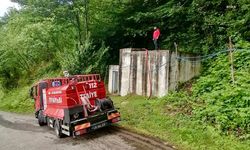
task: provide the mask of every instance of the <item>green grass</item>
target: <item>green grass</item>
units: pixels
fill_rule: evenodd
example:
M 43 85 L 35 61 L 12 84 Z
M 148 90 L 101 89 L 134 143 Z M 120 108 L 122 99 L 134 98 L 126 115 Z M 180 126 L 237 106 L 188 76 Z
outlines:
M 173 113 L 169 113 L 166 109 L 166 101 L 163 99 L 154 99 L 148 100 L 144 97 L 138 96 L 126 96 L 128 97 L 111 96 L 114 102 L 116 107 L 120 108 L 122 118 L 121 125 L 125 127 L 129 128 L 138 132 L 144 134 L 157 137 L 175 146 L 179 149 L 190 149 L 199 150 L 204 149 L 219 150 L 223 149 L 228 150 L 233 150 L 238 149 L 240 150 L 249 149 L 250 145 L 250 141 L 241 141 L 233 137 L 222 135 L 216 130 L 212 126 L 203 125 L 191 119 L 190 117 Z
M 30 98 L 29 97 L 28 90 L 29 92 L 29 87 L 27 86 L 25 87 L 23 87 L 12 90 L 7 93 L 4 94 L 1 90 L 0 93 L 0 110 L 12 112 L 23 113 L 30 113 L 34 111 L 34 101 Z

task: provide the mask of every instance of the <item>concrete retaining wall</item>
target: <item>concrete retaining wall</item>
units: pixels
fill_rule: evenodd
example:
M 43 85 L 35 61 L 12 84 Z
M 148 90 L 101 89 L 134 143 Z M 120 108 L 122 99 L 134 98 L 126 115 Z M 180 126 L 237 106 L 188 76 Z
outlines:
M 119 76 L 119 93 L 122 97 L 130 93 L 147 96 L 151 95 L 161 97 L 167 94 L 171 90 L 175 90 L 176 84 L 179 82 L 183 82 L 187 81 L 195 76 L 199 75 L 200 70 L 201 68 L 201 64 L 196 62 L 194 63 L 190 61 L 177 61 L 176 57 L 176 53 L 168 50 L 148 51 L 148 56 L 145 50 L 139 49 L 126 48 L 120 50 Z M 177 56 L 190 56 L 192 55 L 177 53 Z M 108 89 L 111 93 L 112 89 Z M 110 83 L 111 79 L 110 78 L 109 85 Z

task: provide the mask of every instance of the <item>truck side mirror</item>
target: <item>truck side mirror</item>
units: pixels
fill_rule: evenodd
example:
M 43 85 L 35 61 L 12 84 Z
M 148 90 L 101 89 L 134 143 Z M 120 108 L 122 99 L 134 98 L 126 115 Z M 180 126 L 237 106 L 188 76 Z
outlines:
M 32 99 L 34 98 L 33 91 L 33 87 L 29 90 L 29 94 Z

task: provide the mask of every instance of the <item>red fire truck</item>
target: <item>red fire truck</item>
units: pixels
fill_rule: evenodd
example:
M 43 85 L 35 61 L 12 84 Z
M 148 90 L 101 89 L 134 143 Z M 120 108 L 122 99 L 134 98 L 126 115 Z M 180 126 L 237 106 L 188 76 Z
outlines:
M 58 137 L 62 137 L 64 135 L 71 136 L 75 136 L 90 132 L 97 129 L 107 126 L 120 121 L 120 113 L 114 107 L 112 100 L 106 96 L 106 92 L 104 83 L 101 79 L 99 74 L 93 74 L 89 75 L 76 75 L 68 77 L 55 78 L 47 79 L 42 80 L 35 84 L 30 90 L 30 95 L 35 101 L 35 115 L 38 120 L 39 126 L 47 125 L 52 128 L 54 128 L 55 132 Z

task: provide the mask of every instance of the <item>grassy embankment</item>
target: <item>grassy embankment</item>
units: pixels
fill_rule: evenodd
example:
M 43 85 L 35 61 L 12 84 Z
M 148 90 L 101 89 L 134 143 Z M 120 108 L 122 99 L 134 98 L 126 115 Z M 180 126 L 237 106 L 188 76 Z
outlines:
M 12 90 L 7 93 L 5 93 L 2 91 L 0 91 L 0 110 L 12 112 L 25 113 L 29 113 L 33 112 L 34 104 L 33 100 L 30 98 L 29 97 L 28 90 L 29 92 L 29 86 L 24 86 L 26 87 L 19 88 Z
M 232 136 L 226 136 L 222 135 L 216 130 L 212 126 L 203 125 L 195 121 L 184 115 L 181 115 L 176 112 L 169 112 L 168 109 L 169 105 L 167 105 L 168 101 L 167 97 L 159 99 L 152 99 L 148 100 L 144 97 L 138 96 L 128 96 L 126 97 L 112 96 L 116 106 L 120 108 L 121 113 L 122 117 L 122 121 L 120 125 L 146 135 L 157 137 L 165 141 L 170 142 L 171 145 L 175 145 L 179 149 L 209 149 L 213 150 L 218 149 L 233 150 L 238 149 L 242 150 L 245 149 L 249 149 L 250 145 L 250 141 L 241 141 L 237 139 Z

